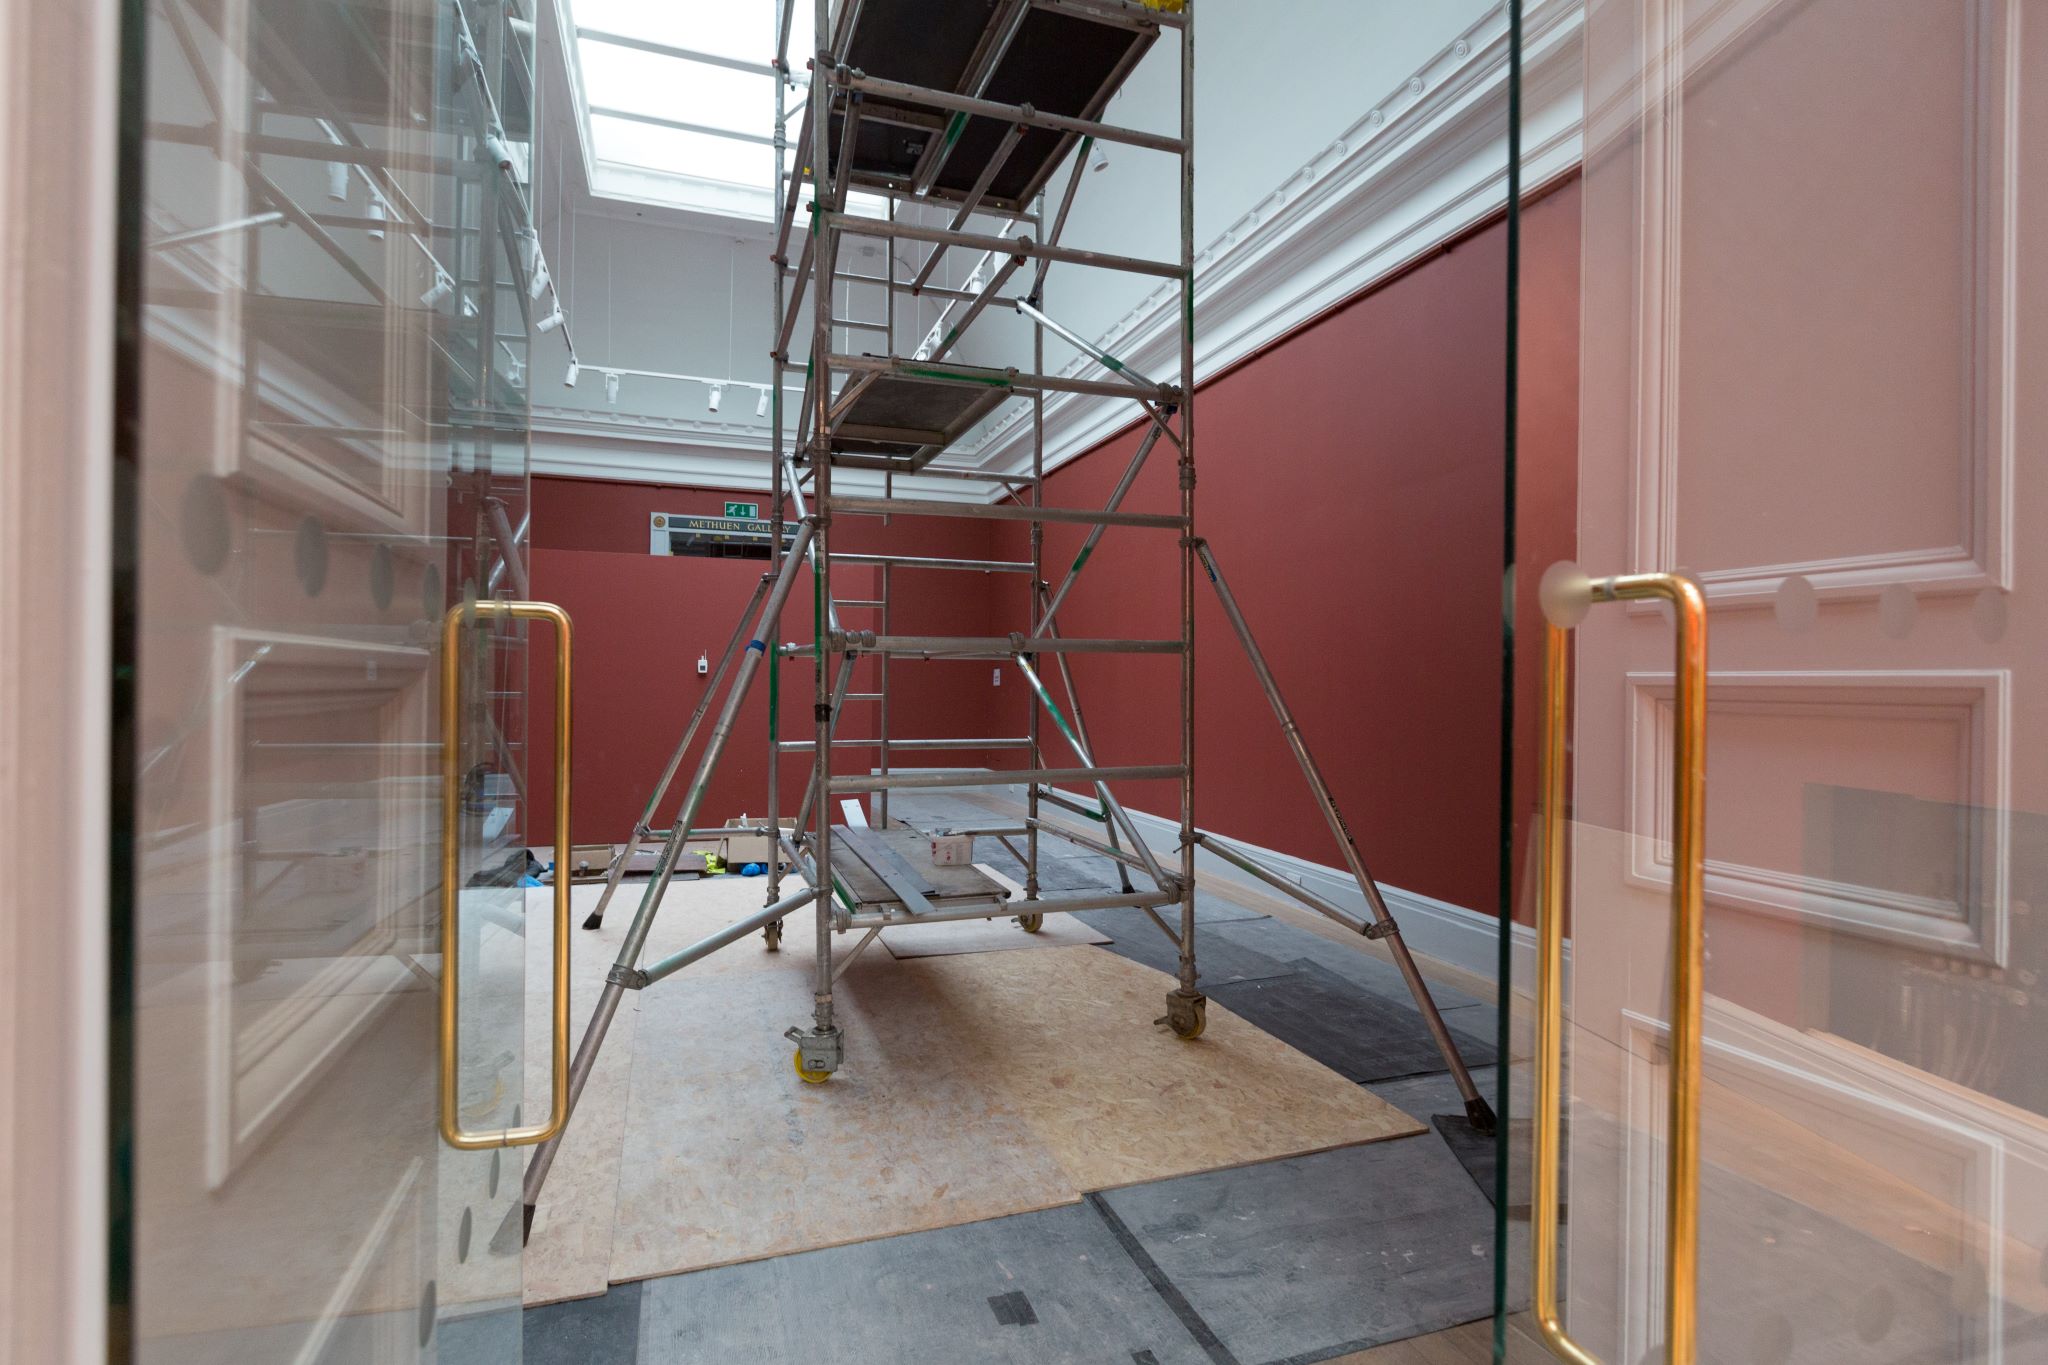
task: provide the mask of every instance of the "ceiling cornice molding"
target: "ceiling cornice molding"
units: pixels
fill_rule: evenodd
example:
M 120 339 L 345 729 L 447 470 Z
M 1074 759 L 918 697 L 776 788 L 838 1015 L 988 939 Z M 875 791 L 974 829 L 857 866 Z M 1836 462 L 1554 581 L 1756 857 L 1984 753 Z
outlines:
M 771 489 L 771 456 L 766 435 L 756 428 L 751 439 L 699 439 L 680 430 L 597 429 L 600 424 L 569 422 L 542 424 L 536 411 L 529 466 L 534 475 L 767 492 Z M 988 502 L 987 483 L 946 477 L 897 475 L 890 490 L 895 496 L 968 503 Z M 858 496 L 880 496 L 885 492 L 883 474 L 873 470 L 834 469 L 834 490 Z
M 1505 207 L 1509 58 L 1506 5 L 1498 5 L 1197 253 L 1196 374 L 1204 380 L 1402 269 Z M 1537 0 L 1525 15 L 1523 98 L 1524 185 L 1540 184 L 1578 165 L 1581 153 L 1583 0 Z M 1163 285 L 1096 341 L 1140 371 L 1170 376 L 1178 370 L 1178 288 Z M 1046 468 L 1056 468 L 1138 421 L 1128 405 L 1057 393 L 1044 403 Z M 979 446 L 962 452 L 963 462 L 1006 474 L 1020 472 L 1032 462 L 1027 412 L 1019 409 L 991 428 Z M 1061 373 L 1091 378 L 1092 364 L 1077 357 Z

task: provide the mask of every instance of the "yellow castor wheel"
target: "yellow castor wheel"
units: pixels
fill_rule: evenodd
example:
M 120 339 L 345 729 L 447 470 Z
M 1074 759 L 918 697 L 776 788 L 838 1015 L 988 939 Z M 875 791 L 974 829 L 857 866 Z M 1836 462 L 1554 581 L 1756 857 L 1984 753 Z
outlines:
M 828 1071 L 807 1069 L 803 1064 L 801 1048 L 792 1055 L 795 1071 L 804 1082 L 812 1084 L 822 1084 L 828 1081 L 832 1073 Z
M 1177 990 L 1167 996 L 1168 1013 L 1155 1023 L 1169 1026 L 1180 1039 L 1191 1041 L 1201 1037 L 1206 1027 L 1206 996 L 1194 993 L 1184 994 Z
M 1043 925 L 1043 913 L 1032 913 L 1017 916 L 1018 922 L 1024 932 L 1030 934 L 1038 933 Z

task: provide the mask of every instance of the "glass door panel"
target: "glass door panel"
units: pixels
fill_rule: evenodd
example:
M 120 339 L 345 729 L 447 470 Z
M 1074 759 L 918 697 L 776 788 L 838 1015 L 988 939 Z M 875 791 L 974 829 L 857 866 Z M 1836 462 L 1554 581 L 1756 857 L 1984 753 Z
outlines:
M 1672 1306 L 1696 1300 L 1698 1361 L 2014 1361 L 2048 1359 L 2048 1060 L 2039 995 L 2048 942 L 2033 910 L 2048 893 L 2048 712 L 2048 560 L 2027 532 L 2028 464 L 2048 417 L 2028 382 L 2048 301 L 2021 248 L 2042 230 L 2047 32 L 2024 0 L 1654 0 L 1588 6 L 1577 560 L 1588 577 L 1553 577 L 1552 619 L 1569 624 L 1559 902 L 1570 937 L 1563 987 L 1558 1275 L 1561 1327 L 1600 1361 L 1665 1359 Z M 1688 1074 L 1672 892 L 1690 871 L 1674 822 L 1690 739 L 1673 639 L 1686 614 L 1654 599 L 1606 602 L 1605 576 L 1676 573 L 1702 603 L 1705 634 L 1697 1183 L 1670 1184 L 1673 1143 L 1689 1126 L 1669 1105 L 1674 1076 Z M 1525 933 L 1514 988 L 1526 1054 L 1538 1020 Z M 1503 1297 L 1513 1341 L 1538 1335 L 1520 1276 Z M 1698 1272 L 1670 1278 L 1675 1233 L 1680 1257 L 1696 1239 Z
M 527 640 L 515 622 L 481 617 L 461 647 L 462 700 L 453 764 L 443 758 L 441 623 L 449 605 L 523 590 L 525 498 L 530 47 L 514 36 L 515 5 L 426 0 L 162 0 L 138 9 L 148 77 L 128 117 L 141 128 L 139 354 L 140 562 L 136 851 L 133 1357 L 141 1361 L 518 1361 L 520 1152 L 453 1150 L 437 1132 L 444 772 L 460 785 L 455 867 L 459 921 L 458 1109 L 470 1130 L 530 1122 L 523 782 Z M 549 936 L 535 936 L 544 990 Z

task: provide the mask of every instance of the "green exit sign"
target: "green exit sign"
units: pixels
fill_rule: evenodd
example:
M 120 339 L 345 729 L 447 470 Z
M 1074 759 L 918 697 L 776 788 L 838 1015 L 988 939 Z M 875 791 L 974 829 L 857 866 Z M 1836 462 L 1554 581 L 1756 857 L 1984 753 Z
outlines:
M 759 519 L 759 507 L 757 503 L 751 502 L 727 501 L 724 505 L 724 517 L 732 518 Z

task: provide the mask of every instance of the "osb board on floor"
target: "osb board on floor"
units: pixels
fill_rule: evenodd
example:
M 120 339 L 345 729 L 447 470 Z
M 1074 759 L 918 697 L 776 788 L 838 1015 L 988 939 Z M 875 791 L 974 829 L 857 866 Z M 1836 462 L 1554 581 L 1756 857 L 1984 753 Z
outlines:
M 528 1250 L 527 1303 L 601 1292 L 605 1284 L 1072 1203 L 1085 1191 L 1421 1132 L 1409 1117 L 1213 1004 L 1205 1037 L 1191 1046 L 1152 1026 L 1171 983 L 1164 975 L 1086 945 L 898 961 L 872 947 L 847 970 L 834 993 L 847 1036 L 848 1064 L 825 1086 L 798 1080 L 783 1029 L 809 1020 L 815 919 L 807 908 L 790 919 L 779 954 L 750 937 L 625 1001 L 547 1185 Z M 675 885 L 649 937 L 645 964 L 758 907 L 766 893 L 763 879 L 723 878 Z M 632 882 L 621 888 L 600 931 L 575 935 L 573 1028 L 579 1038 L 639 895 Z M 527 979 L 534 1014 L 545 1018 L 545 942 Z M 577 889 L 578 923 L 596 891 Z M 1007 918 L 993 924 L 1024 937 Z
M 960 954 L 1105 944 L 1113 940 L 1070 914 L 1048 914 L 1037 933 L 1025 933 L 1012 913 L 992 920 L 947 922 L 897 926 L 884 929 L 879 942 L 896 958 L 920 958 Z

